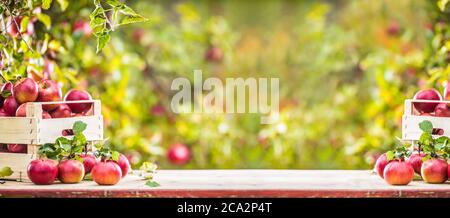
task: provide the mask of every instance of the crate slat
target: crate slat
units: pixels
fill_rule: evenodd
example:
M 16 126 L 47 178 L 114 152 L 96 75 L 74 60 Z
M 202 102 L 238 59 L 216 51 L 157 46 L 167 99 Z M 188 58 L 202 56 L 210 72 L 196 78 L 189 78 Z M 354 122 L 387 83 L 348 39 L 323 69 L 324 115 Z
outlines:
M 83 133 L 88 141 L 99 141 L 103 140 L 103 120 L 102 116 L 87 116 L 85 117 L 74 117 L 70 118 L 50 119 L 39 119 L 38 130 L 38 144 L 53 143 L 58 136 L 59 138 L 62 134 L 62 130 L 71 129 L 74 122 L 81 121 L 87 124 L 87 129 Z
M 14 174 L 7 178 L 21 180 L 27 180 L 27 166 L 29 162 L 35 158 L 36 154 L 29 154 L 7 153 L 1 153 L 0 151 L 0 168 L 6 167 L 10 167 L 14 172 Z

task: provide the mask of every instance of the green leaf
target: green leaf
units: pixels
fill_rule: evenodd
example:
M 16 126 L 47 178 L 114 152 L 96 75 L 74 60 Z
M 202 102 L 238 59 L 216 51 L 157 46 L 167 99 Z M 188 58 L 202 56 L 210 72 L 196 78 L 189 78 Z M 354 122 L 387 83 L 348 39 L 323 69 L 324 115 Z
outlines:
M 99 36 L 98 35 L 97 42 L 97 48 L 96 53 L 99 53 L 106 45 L 109 41 L 110 40 L 110 36 L 108 32 L 104 32 L 104 33 Z
M 67 8 L 69 4 L 69 1 L 67 0 L 57 0 L 57 1 L 59 4 L 63 12 L 64 11 L 67 9 Z
M 160 184 L 152 180 L 148 181 L 147 181 L 145 185 L 151 187 L 156 187 L 160 186 Z
M 93 181 L 92 176 L 90 172 L 89 174 L 86 174 L 83 179 L 83 180 L 88 181 L 92 181 L 92 179 Z
M 445 11 L 446 7 L 446 6 L 449 2 L 450 0 L 439 0 L 437 3 L 438 6 L 441 11 Z
M 115 161 L 118 161 L 119 159 L 120 153 L 116 151 L 113 151 L 111 154 L 111 159 Z
M 386 153 L 386 157 L 388 161 L 390 161 L 394 159 L 395 157 L 395 155 L 393 151 L 389 151 L 387 152 Z
M 5 98 L 6 98 L 12 95 L 11 91 L 9 90 L 4 90 L 1 94 L 2 97 Z
M 117 26 L 128 24 L 132 23 L 143 22 L 147 21 L 147 19 L 141 15 L 137 14 L 134 10 L 129 7 L 125 5 L 123 5 L 117 12 L 121 15 L 118 22 L 117 21 Z
M 53 0 L 42 0 L 42 6 L 41 7 L 46 10 L 50 8 L 52 1 Z
M 13 173 L 12 169 L 9 167 L 3 167 L 0 171 L 0 178 L 11 176 Z
M 40 21 L 44 24 L 48 31 L 51 27 L 51 20 L 50 16 L 46 15 L 48 14 L 41 13 L 36 15 L 39 21 Z
M 419 124 L 420 129 L 424 132 L 430 133 L 431 135 L 433 127 L 433 126 L 431 122 L 427 120 L 425 120 L 420 123 Z
M 80 134 L 85 130 L 86 130 L 87 126 L 87 124 L 81 121 L 76 121 L 73 125 L 73 131 L 75 135 Z

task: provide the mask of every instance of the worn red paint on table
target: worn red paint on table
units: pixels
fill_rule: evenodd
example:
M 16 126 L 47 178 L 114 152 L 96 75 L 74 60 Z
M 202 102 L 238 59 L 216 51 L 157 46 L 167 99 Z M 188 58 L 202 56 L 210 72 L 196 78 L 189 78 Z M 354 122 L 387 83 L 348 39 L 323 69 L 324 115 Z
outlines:
M 115 197 L 169 197 L 174 198 L 189 197 L 251 197 L 269 197 L 282 198 L 287 197 L 318 198 L 377 198 L 381 197 L 396 198 L 441 197 L 446 198 L 450 197 L 450 183 L 442 184 L 427 184 L 417 180 L 406 186 L 390 186 L 377 176 L 368 171 L 342 171 L 278 170 L 159 170 L 154 179 L 162 185 L 158 187 L 151 187 L 145 186 L 145 182 L 138 177 L 130 175 L 116 186 L 99 186 L 92 182 L 85 182 L 78 184 L 58 184 L 47 186 L 37 186 L 29 183 L 9 182 L 0 186 L 0 197 L 90 197 L 94 198 Z

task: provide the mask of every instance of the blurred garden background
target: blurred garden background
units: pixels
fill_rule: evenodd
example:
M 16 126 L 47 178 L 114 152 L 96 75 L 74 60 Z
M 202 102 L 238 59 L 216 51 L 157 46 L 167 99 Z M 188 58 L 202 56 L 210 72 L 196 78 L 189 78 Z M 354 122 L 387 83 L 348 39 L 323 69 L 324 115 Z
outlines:
M 108 144 L 129 156 L 135 167 L 146 161 L 154 161 L 164 168 L 281 168 L 304 169 L 365 169 L 370 167 L 378 155 L 396 144 L 395 136 L 400 136 L 404 99 L 413 97 L 414 93 L 425 86 L 443 90 L 442 84 L 448 79 L 450 55 L 450 13 L 445 0 L 435 1 L 420 0 L 376 1 L 343 0 L 329 1 L 266 1 L 210 0 L 192 1 L 172 0 L 124 1 L 127 5 L 149 20 L 122 26 L 111 33 L 111 38 L 101 52 L 96 53 L 97 42 L 89 25 L 90 15 L 95 8 L 93 0 L 68 1 L 54 0 L 48 9 L 40 9 L 44 1 L 25 1 L 18 12 L 2 10 L 3 20 L 13 13 L 30 19 L 22 19 L 21 26 L 25 29 L 30 21 L 34 27 L 34 32 L 21 38 L 12 38 L 1 32 L 2 71 L 5 77 L 25 76 L 33 71 L 42 76 L 46 75 L 61 82 L 64 91 L 74 87 L 88 90 L 97 99 L 102 99 Z M 192 78 L 194 69 L 201 69 L 204 77 L 280 77 L 280 119 L 274 124 L 261 126 L 259 114 L 174 114 L 170 109 L 170 102 L 174 92 L 170 90 L 172 79 L 179 77 Z M 172 164 L 167 157 L 168 147 L 180 142 L 189 148 L 191 159 L 185 164 Z M 15 4 L 7 0 L 1 4 Z

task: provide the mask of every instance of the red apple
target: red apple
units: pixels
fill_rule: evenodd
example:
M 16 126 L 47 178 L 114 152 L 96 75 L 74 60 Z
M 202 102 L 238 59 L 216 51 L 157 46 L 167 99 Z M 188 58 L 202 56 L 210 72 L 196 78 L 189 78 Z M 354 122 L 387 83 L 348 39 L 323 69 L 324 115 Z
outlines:
M 17 108 L 15 116 L 18 117 L 25 117 L 27 116 L 27 112 L 26 107 L 27 109 L 27 104 L 29 104 L 30 103 L 25 103 L 23 104 L 22 104 Z M 49 113 L 45 111 L 42 111 L 42 118 L 45 119 L 51 119 L 51 117 Z
M 38 98 L 37 101 L 42 102 L 46 102 L 61 101 L 62 97 L 62 92 L 60 86 L 54 81 L 46 79 L 45 79 L 38 82 L 39 90 Z M 42 108 L 47 111 L 51 111 L 56 109 L 59 106 L 55 104 L 52 104 L 48 105 L 43 105 Z
M 64 100 L 65 101 L 73 101 L 88 100 L 92 100 L 92 98 L 90 94 L 84 91 L 78 90 L 71 90 L 65 95 Z M 78 103 L 74 104 L 68 104 L 71 110 L 75 113 L 81 113 L 89 111 L 92 105 L 91 103 Z
M 387 33 L 392 36 L 396 36 L 400 31 L 400 26 L 398 22 L 396 21 L 391 21 L 388 26 L 387 29 Z
M 27 151 L 27 145 L 21 144 L 8 144 L 7 147 L 8 151 L 14 153 L 26 153 Z
M 435 116 L 440 117 L 450 117 L 450 107 L 449 109 L 446 103 L 440 103 L 436 106 L 435 111 Z
M 377 160 L 375 164 L 375 170 L 380 177 L 383 178 L 384 178 L 383 172 L 384 173 L 385 166 L 389 163 L 388 161 L 385 153 L 381 155 L 380 155 Z
M 9 115 L 7 116 L 15 116 L 16 111 L 18 107 L 18 104 L 13 96 L 8 96 L 4 101 L 3 108 L 5 113 Z
M 59 180 L 64 183 L 79 183 L 83 178 L 85 174 L 85 171 L 84 166 L 80 161 L 76 160 L 64 160 L 59 163 L 58 167 L 59 173 Z
M 8 112 L 7 114 L 3 108 L 0 108 L 0 117 L 7 117 L 9 116 Z
M 386 166 L 383 173 L 385 181 L 389 184 L 394 185 L 406 185 L 410 183 L 413 180 L 414 176 L 414 170 L 412 166 L 408 163 L 404 161 L 393 161 L 386 165 Z
M 224 57 L 222 50 L 220 48 L 213 46 L 209 48 L 206 51 L 205 55 L 205 59 L 210 62 L 221 62 L 223 59 L 223 55 Z
M 123 179 L 126 176 L 131 169 L 131 165 L 130 165 L 129 161 L 125 155 L 121 154 L 120 154 L 119 158 L 117 162 L 117 163 L 121 169 Z
M 414 99 L 419 100 L 442 100 L 442 98 L 438 91 L 434 89 L 429 89 L 425 90 L 422 90 L 416 93 L 414 97 Z M 414 107 L 421 113 L 422 113 L 424 112 L 429 113 L 433 112 L 438 104 L 439 103 L 429 103 L 419 102 L 415 102 L 414 104 L 413 102 Z
M 53 111 L 50 114 L 52 118 L 64 118 L 71 117 L 72 112 L 69 106 L 65 104 L 59 104 L 57 108 Z
M 412 154 L 407 160 L 407 161 L 413 168 L 415 172 L 416 173 L 420 175 L 421 174 L 422 162 L 422 158 L 425 156 L 427 156 L 423 153 L 419 154 Z
M 27 103 L 23 103 L 25 104 L 21 104 L 17 109 L 15 115 L 17 117 L 26 117 L 27 109 L 26 111 L 27 105 Z
M 92 30 L 90 26 L 89 22 L 81 20 L 79 20 L 75 22 L 72 29 L 73 29 L 73 33 L 79 34 L 81 33 L 84 37 L 88 37 L 92 34 Z
M 21 80 L 17 81 L 14 85 L 13 90 L 13 94 L 17 102 L 17 103 L 22 104 L 28 102 L 33 102 L 37 100 L 39 92 L 39 89 L 37 84 L 33 79 L 29 78 L 22 78 Z
M 447 179 L 447 174 L 448 166 L 447 162 L 441 159 L 431 159 L 424 162 L 423 161 L 421 172 L 422 177 L 425 182 L 430 183 L 444 183 Z
M 188 148 L 183 144 L 173 144 L 169 149 L 167 155 L 170 162 L 177 165 L 183 165 L 187 163 L 190 159 L 190 152 Z
M 52 118 L 50 114 L 48 112 L 44 111 L 42 111 L 42 119 L 51 119 Z
M 118 183 L 122 177 L 122 172 L 120 166 L 116 163 L 112 161 L 104 161 L 97 163 L 92 170 L 91 174 L 93 179 L 97 184 L 102 185 L 114 185 Z
M 82 154 L 81 156 L 83 159 L 83 163 L 85 170 L 85 174 L 87 174 L 91 172 L 92 168 L 96 165 L 97 161 L 96 157 L 92 154 Z
M 58 167 L 55 161 L 49 160 L 37 159 L 39 160 L 34 160 L 30 162 L 27 168 L 27 174 L 29 178 L 34 184 L 39 185 L 48 185 L 53 184 L 55 180 L 58 176 Z

